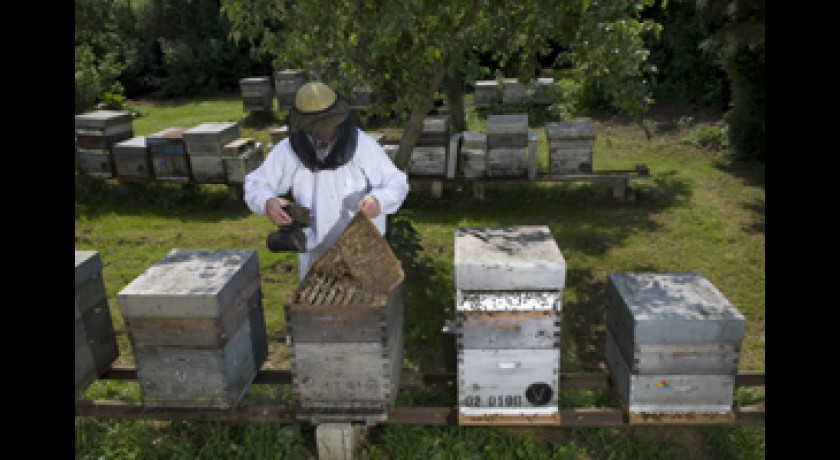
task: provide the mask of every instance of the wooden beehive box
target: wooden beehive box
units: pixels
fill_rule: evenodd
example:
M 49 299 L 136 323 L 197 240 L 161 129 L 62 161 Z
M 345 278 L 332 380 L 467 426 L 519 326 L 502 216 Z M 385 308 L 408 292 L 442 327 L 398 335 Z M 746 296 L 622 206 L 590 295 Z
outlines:
M 185 183 L 191 181 L 190 165 L 183 137 L 183 132 L 190 128 L 176 126 L 162 130 L 147 136 L 146 141 L 152 164 L 152 171 L 155 179 L 159 181 Z
M 109 368 L 119 355 L 117 344 L 102 274 L 102 264 L 98 251 L 77 251 L 75 253 L 75 399 L 79 399 L 90 384 Z
M 306 71 L 299 69 L 286 69 L 274 71 L 274 90 L 276 94 L 278 103 L 277 107 L 279 110 L 292 108 L 294 101 L 298 88 L 307 82 Z
M 686 272 L 640 273 L 610 273 L 607 278 L 607 329 L 605 358 L 623 405 L 630 414 L 676 414 L 695 413 L 718 414 L 731 417 L 735 377 L 737 373 L 740 349 L 745 329 L 745 318 L 707 279 L 698 273 Z
M 486 108 L 492 106 L 500 100 L 500 94 L 499 85 L 496 80 L 479 80 L 475 82 L 474 93 L 474 104 L 476 108 Z
M 485 127 L 487 138 L 487 145 L 488 149 L 501 148 L 522 148 L 528 146 L 528 115 L 524 113 L 522 114 L 500 114 L 488 115 Z
M 562 291 L 565 281 L 565 261 L 548 228 L 543 225 L 494 228 L 458 228 L 455 235 L 455 278 L 457 311 L 456 332 L 458 355 L 458 381 L 459 425 L 554 425 L 560 423 L 558 406 L 560 357 L 559 343 Z
M 147 145 L 145 136 L 138 136 L 117 143 L 112 148 L 112 152 L 114 160 L 115 174 L 118 177 L 135 178 L 149 178 L 153 177 L 151 162 L 151 156 Z
M 592 172 L 592 155 L 595 139 L 595 126 L 591 121 L 585 120 L 558 122 L 546 123 L 544 127 L 548 144 L 549 162 L 549 174 L 587 174 Z
M 253 139 L 244 139 L 247 141 L 244 146 L 245 149 L 239 154 L 231 155 L 225 154 L 223 157 L 224 166 L 226 177 L 226 182 L 230 184 L 243 184 L 246 175 L 261 165 L 264 160 L 264 151 L 262 143 L 254 143 Z M 226 148 L 232 144 L 231 142 Z
M 156 262 L 119 292 L 117 297 L 136 363 L 138 381 L 144 406 L 154 408 L 186 408 L 229 409 L 236 406 L 267 356 L 267 345 L 257 251 L 250 249 L 204 250 L 196 249 L 173 249 L 163 258 Z
M 411 175 L 417 175 L 442 176 L 446 173 L 447 159 L 447 148 L 443 146 L 415 146 L 412 152 L 408 170 Z
M 273 91 L 270 77 L 266 76 L 260 76 L 256 77 L 249 77 L 240 79 L 240 88 L 243 101 L 243 110 L 248 111 L 264 111 L 273 109 Z
M 292 378 L 298 401 L 297 418 L 315 423 L 322 420 L 375 422 L 387 419 L 387 414 L 394 405 L 402 369 L 403 343 L 402 323 L 403 318 L 400 288 L 404 275 L 400 263 L 374 225 L 365 215 L 358 211 L 333 247 L 317 260 L 285 305 L 288 340 L 291 348 Z

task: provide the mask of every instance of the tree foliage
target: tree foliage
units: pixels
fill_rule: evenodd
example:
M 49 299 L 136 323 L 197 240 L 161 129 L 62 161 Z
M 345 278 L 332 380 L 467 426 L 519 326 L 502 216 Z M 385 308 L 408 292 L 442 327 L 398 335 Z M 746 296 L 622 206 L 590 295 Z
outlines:
M 639 12 L 653 0 L 519 0 L 458 0 L 436 1 L 410 0 L 302 0 L 294 2 L 280 2 L 272 0 L 221 0 L 221 11 L 231 22 L 230 39 L 247 42 L 255 56 L 269 55 L 276 69 L 309 68 L 344 95 L 349 95 L 356 86 L 368 85 L 375 99 L 371 112 L 375 114 L 393 114 L 407 121 L 396 162 L 401 169 L 406 169 L 424 118 L 433 107 L 435 97 L 446 80 L 460 82 L 463 88 L 483 75 L 479 55 L 489 53 L 504 68 L 526 84 L 538 71 L 538 57 L 553 42 L 565 44 L 571 51 L 574 62 L 585 67 L 584 78 L 598 85 L 616 109 L 640 117 L 647 107 L 648 97 L 641 66 L 647 55 L 642 42 L 642 34 L 656 30 L 655 24 L 641 20 Z M 451 105 L 462 105 L 464 101 L 450 100 Z M 458 92 L 445 91 L 450 98 Z

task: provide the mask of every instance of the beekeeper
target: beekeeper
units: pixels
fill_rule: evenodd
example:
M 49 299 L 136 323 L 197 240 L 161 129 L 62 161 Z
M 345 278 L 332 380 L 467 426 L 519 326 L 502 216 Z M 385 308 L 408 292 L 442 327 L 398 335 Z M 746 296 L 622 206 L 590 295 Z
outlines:
M 353 122 L 347 102 L 323 82 L 304 83 L 298 90 L 288 116 L 289 135 L 272 148 L 260 166 L 244 177 L 243 198 L 250 210 L 258 214 L 265 215 L 275 224 L 281 227 L 292 224 L 292 219 L 282 208 L 289 204 L 289 196 L 299 205 L 310 209 L 311 224 L 303 230 L 306 240 L 306 249 L 299 254 L 299 279 L 303 280 L 312 264 L 334 244 L 357 211 L 362 211 L 384 236 L 386 229 L 386 216 L 397 212 L 407 196 L 409 189 L 407 175 L 395 166 L 378 142 Z

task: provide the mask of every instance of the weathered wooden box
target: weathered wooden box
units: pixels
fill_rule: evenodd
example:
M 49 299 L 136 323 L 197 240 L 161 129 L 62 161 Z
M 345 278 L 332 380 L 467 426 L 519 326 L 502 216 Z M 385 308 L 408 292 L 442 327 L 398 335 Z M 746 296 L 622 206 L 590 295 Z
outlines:
M 192 157 L 199 156 L 221 156 L 224 146 L 235 139 L 239 138 L 239 126 L 237 122 L 205 122 L 191 128 L 183 132 L 183 138 L 186 148 L 186 153 Z
M 595 140 L 595 126 L 591 121 L 585 120 L 580 121 L 558 122 L 546 123 L 544 127 L 548 143 L 549 163 L 549 174 L 587 174 L 592 172 L 592 153 Z
M 555 82 L 554 78 L 546 77 L 540 77 L 533 81 L 531 85 L 531 102 L 540 105 L 547 105 L 552 103 L 551 95 L 551 89 Z
M 111 178 L 114 174 L 114 160 L 110 149 L 88 149 L 77 147 L 76 149 L 77 163 L 79 172 L 88 176 L 102 178 Z
M 324 420 L 376 422 L 386 420 L 388 413 L 394 406 L 402 369 L 403 351 L 403 310 L 400 287 L 404 275 L 399 262 L 374 225 L 361 213 L 357 213 L 333 247 L 314 263 L 310 271 L 286 303 L 285 309 L 293 385 L 299 405 L 296 411 L 298 419 L 317 423 Z
M 421 146 L 446 146 L 450 140 L 451 130 L 450 115 L 429 115 L 424 118 L 422 130 L 417 139 L 416 145 Z
M 611 331 L 607 328 L 606 337 L 605 359 L 610 375 L 623 407 L 630 414 L 732 414 L 735 374 L 693 374 L 658 372 L 643 373 L 631 371 L 619 348 Z
M 502 115 L 488 115 L 485 127 L 487 138 L 487 145 L 488 149 L 502 148 L 522 148 L 528 146 L 528 114 L 504 114 Z
M 525 101 L 526 90 L 525 85 L 521 83 L 515 78 L 504 78 L 502 101 L 506 104 L 523 104 Z
M 116 143 L 112 148 L 112 153 L 114 161 L 115 173 L 116 177 L 141 178 L 149 178 L 153 177 L 153 172 L 151 164 L 151 156 L 147 145 L 145 136 L 139 136 Z
M 738 366 L 741 343 L 745 330 L 745 318 L 707 279 L 697 272 L 640 273 L 610 273 L 607 278 L 607 362 L 627 409 L 631 412 L 668 413 L 701 412 L 721 413 L 731 410 L 733 385 Z
M 474 93 L 474 105 L 478 108 L 486 108 L 492 106 L 500 100 L 500 88 L 496 80 L 479 80 L 475 82 Z
M 486 155 L 486 175 L 490 177 L 518 177 L 527 175 L 529 159 L 528 160 L 529 148 L 527 147 L 497 147 L 488 149 Z
M 191 181 L 191 173 L 189 160 L 183 138 L 183 132 L 190 128 L 182 127 L 170 127 L 147 136 L 146 140 L 151 158 L 152 170 L 155 179 L 161 181 L 185 183 Z
M 288 109 L 293 106 L 296 93 L 299 87 L 306 83 L 308 79 L 304 70 L 298 69 L 279 70 L 274 72 L 274 90 L 276 94 L 278 103 L 278 109 Z
M 115 127 L 116 131 L 126 131 L 125 124 L 131 124 L 133 117 L 131 113 L 127 111 L 105 110 L 95 110 L 75 115 L 75 126 L 77 133 L 90 131 L 91 134 L 107 135 L 106 128 Z
M 477 132 L 466 131 L 462 133 L 462 143 L 459 152 L 461 159 L 461 167 L 464 177 L 471 178 L 477 178 L 486 176 L 487 166 L 487 135 L 483 133 Z
M 117 297 L 135 359 L 141 394 L 145 407 L 229 409 L 236 406 L 268 355 L 257 251 L 250 249 L 204 250 L 194 249 L 174 249 L 136 278 L 118 293 Z
M 270 77 L 263 76 L 257 77 L 249 77 L 240 79 L 240 88 L 243 101 L 243 110 L 248 111 L 264 111 L 273 109 L 273 90 Z
M 447 148 L 443 146 L 415 146 L 412 152 L 411 159 L 409 165 L 409 172 L 413 175 L 428 175 L 432 176 L 437 175 L 442 176 L 446 173 L 447 159 Z
M 549 228 L 541 225 L 527 225 L 525 226 L 465 228 L 456 228 L 455 233 L 454 262 L 454 281 L 456 290 L 473 291 L 528 290 L 563 290 L 566 276 L 566 262 Z
M 77 250 L 75 254 L 75 399 L 79 399 L 90 384 L 109 368 L 119 355 L 115 334 L 102 275 L 102 264 L 98 251 L 85 250 L 81 251 Z
M 269 130 L 270 140 L 271 144 L 275 145 L 287 137 L 289 133 L 287 124 L 282 126 L 276 127 Z
M 189 160 L 192 181 L 196 183 L 213 184 L 222 184 L 226 182 L 226 177 L 225 164 L 222 156 L 212 155 L 190 155 Z
M 264 151 L 262 143 L 254 143 L 251 138 L 251 143 L 246 145 L 247 149 L 243 153 L 236 155 L 224 155 L 223 160 L 227 183 L 239 184 L 243 184 L 246 175 L 261 165 L 264 160 Z
M 183 132 L 183 137 L 189 161 L 192 179 L 195 183 L 222 184 L 226 182 L 225 164 L 222 157 L 225 146 L 239 137 L 239 125 L 235 122 L 205 122 Z
M 348 102 L 350 107 L 353 109 L 365 109 L 371 105 L 371 100 L 372 92 L 370 87 L 365 85 L 366 86 L 357 86 L 351 89 L 351 96 Z

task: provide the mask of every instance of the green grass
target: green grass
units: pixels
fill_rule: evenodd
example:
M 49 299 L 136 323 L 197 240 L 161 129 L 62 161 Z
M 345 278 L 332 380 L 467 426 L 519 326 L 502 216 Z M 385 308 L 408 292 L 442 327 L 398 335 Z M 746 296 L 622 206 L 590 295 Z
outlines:
M 437 372 L 445 367 L 439 332 L 445 320 L 453 318 L 455 304 L 452 277 L 454 229 L 461 226 L 548 225 L 567 261 L 567 282 L 563 292 L 562 371 L 603 371 L 605 285 L 607 273 L 629 271 L 695 271 L 707 277 L 748 319 L 741 352 L 740 371 L 765 369 L 764 330 L 765 298 L 764 163 L 736 162 L 723 150 L 688 141 L 709 129 L 696 124 L 681 127 L 679 133 L 645 138 L 636 127 L 608 120 L 596 121 L 595 170 L 626 169 L 643 162 L 650 168 L 652 178 L 632 181 L 633 200 L 616 200 L 609 185 L 602 182 L 487 184 L 483 201 L 474 197 L 470 185 L 446 184 L 442 198 L 433 198 L 424 187 L 414 187 L 401 210 L 390 219 L 389 242 L 404 266 L 405 368 Z M 268 252 L 264 238 L 274 229 L 266 217 L 252 214 L 241 202 L 231 201 L 223 185 L 186 185 L 93 179 L 75 176 L 75 249 L 99 250 L 109 305 L 117 330 L 124 329 L 115 294 L 172 248 L 250 248 L 258 251 L 270 354 L 264 369 L 288 369 L 282 304 L 297 285 L 296 254 Z M 504 428 L 377 425 L 369 431 L 362 458 L 684 459 L 689 458 L 742 459 L 764 458 L 764 428 L 728 427 L 690 428 Z M 307 424 L 280 424 L 130 421 L 76 418 L 76 458 L 304 458 L 315 453 L 314 428 Z M 208 100 L 134 104 L 144 115 L 134 121 L 135 135 L 146 135 L 168 127 L 220 121 L 240 121 L 240 135 L 268 143 L 268 128 L 282 124 L 283 113 L 245 114 L 238 96 Z M 456 395 L 452 389 L 400 389 L 398 405 L 456 405 Z M 137 401 L 141 398 L 135 382 L 97 381 L 86 392 L 85 398 Z M 561 407 L 615 406 L 615 398 L 601 391 L 562 392 Z M 283 386 L 252 385 L 243 402 L 289 402 L 291 391 Z M 763 388 L 737 390 L 736 403 L 764 403 Z M 547 166 L 547 145 L 538 121 L 529 127 L 537 131 L 540 168 Z M 120 332 L 118 365 L 134 364 L 125 334 Z M 481 131 L 482 114 L 468 111 L 469 130 Z

